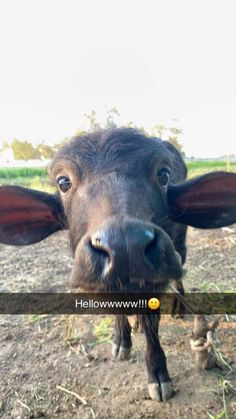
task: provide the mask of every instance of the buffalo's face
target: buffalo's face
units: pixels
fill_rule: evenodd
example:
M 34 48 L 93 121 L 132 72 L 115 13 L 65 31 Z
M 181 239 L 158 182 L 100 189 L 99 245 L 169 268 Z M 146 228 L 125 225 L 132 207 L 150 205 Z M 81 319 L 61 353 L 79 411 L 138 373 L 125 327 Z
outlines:
M 151 289 L 155 286 L 167 285 L 169 278 L 180 278 L 182 274 L 181 259 L 175 250 L 171 237 L 171 223 L 168 217 L 167 191 L 173 168 L 173 157 L 163 142 L 149 138 L 130 130 L 116 130 L 109 134 L 102 133 L 84 138 L 76 138 L 56 155 L 51 169 L 58 186 L 69 225 L 70 239 L 75 258 L 71 279 L 72 286 L 79 286 L 86 290 L 130 290 Z

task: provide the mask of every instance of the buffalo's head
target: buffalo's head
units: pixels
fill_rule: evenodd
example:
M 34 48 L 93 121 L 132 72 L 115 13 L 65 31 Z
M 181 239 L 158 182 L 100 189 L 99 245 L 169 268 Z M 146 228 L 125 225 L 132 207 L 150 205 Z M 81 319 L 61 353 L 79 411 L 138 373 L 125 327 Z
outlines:
M 215 172 L 186 181 L 186 167 L 179 152 L 168 143 L 156 138 L 147 137 L 134 129 L 114 129 L 74 138 L 58 151 L 50 167 L 50 174 L 58 188 L 58 193 L 52 195 L 15 186 L 4 186 L 0 188 L 0 241 L 9 244 L 22 245 L 36 242 L 61 229 L 68 228 L 71 245 L 75 259 L 71 277 L 71 284 L 92 291 L 107 291 L 126 290 L 130 291 L 160 289 L 172 278 L 179 279 L 182 275 L 182 265 L 185 255 L 181 250 L 180 242 L 184 240 L 187 225 L 203 228 L 216 228 L 236 222 L 236 174 Z M 57 261 L 60 265 L 60 254 Z

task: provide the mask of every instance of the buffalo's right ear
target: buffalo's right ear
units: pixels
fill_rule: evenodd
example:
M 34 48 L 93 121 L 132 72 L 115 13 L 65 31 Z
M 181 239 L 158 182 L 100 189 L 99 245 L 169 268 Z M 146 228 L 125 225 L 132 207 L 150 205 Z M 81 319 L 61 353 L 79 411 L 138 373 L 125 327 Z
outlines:
M 66 228 L 66 222 L 61 202 L 59 197 L 57 194 L 53 195 L 47 193 L 29 189 L 18 186 L 0 186 L 0 242 L 2 243 L 14 245 L 25 245 L 38 242 L 55 232 Z

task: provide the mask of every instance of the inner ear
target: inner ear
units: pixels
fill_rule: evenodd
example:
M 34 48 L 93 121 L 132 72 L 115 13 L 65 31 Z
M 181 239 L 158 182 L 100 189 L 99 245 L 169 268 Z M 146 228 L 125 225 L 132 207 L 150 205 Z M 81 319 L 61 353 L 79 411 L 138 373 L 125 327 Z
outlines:
M 7 244 L 18 245 L 22 245 L 31 244 L 42 240 L 51 234 L 62 229 L 66 228 L 66 221 L 62 205 L 59 197 L 57 194 L 53 195 L 43 192 L 29 189 L 18 186 L 2 186 L 0 189 L 0 242 Z
M 212 172 L 186 181 L 180 184 L 172 185 L 168 188 L 168 201 L 170 209 L 170 218 L 175 221 L 200 228 L 216 228 L 225 226 L 236 222 L 236 174 L 225 172 Z

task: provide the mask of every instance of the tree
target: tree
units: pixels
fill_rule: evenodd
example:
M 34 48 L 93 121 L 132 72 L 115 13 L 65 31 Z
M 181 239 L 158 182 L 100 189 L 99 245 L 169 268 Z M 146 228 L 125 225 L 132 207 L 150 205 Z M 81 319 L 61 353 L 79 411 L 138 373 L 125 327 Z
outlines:
M 174 127 L 167 127 L 161 124 L 156 124 L 152 129 L 151 131 L 152 135 L 168 141 L 169 142 L 177 148 L 184 157 L 185 155 L 183 148 L 179 141 L 179 136 L 183 133 L 181 128 Z
M 107 115 L 106 120 L 105 129 L 113 129 L 118 127 L 118 125 L 115 121 L 116 116 L 117 117 L 120 117 L 120 114 L 116 107 L 113 107 L 107 111 Z
M 84 136 L 88 133 L 86 131 L 78 128 L 75 133 L 76 138 L 77 137 Z M 65 138 L 63 141 L 67 142 L 69 139 L 70 138 Z M 62 143 L 64 142 L 60 143 L 60 144 L 64 144 Z
M 175 127 L 171 127 L 170 129 L 169 127 L 169 133 L 168 142 L 169 142 L 177 148 L 184 157 L 185 155 L 185 154 L 183 150 L 183 146 L 180 143 L 178 139 L 179 135 L 183 134 L 182 129 L 180 129 Z
M 101 127 L 101 126 L 97 121 L 96 111 L 93 110 L 89 113 L 85 113 L 84 115 L 87 120 L 88 120 L 89 124 L 89 131 L 96 131 L 102 128 Z
M 89 113 L 85 113 L 84 115 L 87 120 L 89 124 L 88 132 L 91 132 L 104 129 L 112 129 L 116 128 L 120 126 L 119 120 L 116 120 L 120 118 L 120 114 L 116 106 L 107 110 L 105 124 L 100 124 L 97 120 L 97 115 L 95 110 L 90 111 Z M 184 157 L 185 155 L 182 145 L 179 141 L 179 137 L 182 133 L 181 129 L 174 126 L 168 127 L 162 124 L 155 124 L 151 131 L 151 135 L 168 141 L 176 147 Z M 139 127 L 131 121 L 125 126 L 136 128 L 142 132 L 143 134 L 148 135 L 146 131 L 143 126 Z M 86 131 L 77 128 L 76 136 L 81 136 L 86 135 Z M 174 123 L 178 120 L 174 119 Z
M 37 149 L 39 153 L 41 159 L 50 159 L 54 156 L 55 150 L 54 152 L 54 147 L 48 145 L 43 142 L 37 145 Z
M 4 150 L 6 150 L 10 148 L 10 144 L 6 141 L 3 141 L 2 144 L 0 142 L 0 150 L 1 154 Z
M 105 124 L 101 125 L 97 120 L 97 116 L 96 111 L 92 110 L 91 112 L 83 114 L 87 120 L 89 124 L 89 128 L 88 131 L 90 132 L 99 130 L 104 129 L 110 129 L 117 128 L 120 124 L 115 120 L 120 117 L 120 114 L 116 107 L 113 107 L 106 112 L 106 117 Z M 78 129 L 76 133 L 76 135 L 84 135 L 85 133 L 82 129 Z
M 163 139 L 163 135 L 165 130 L 166 130 L 166 127 L 164 125 L 160 124 L 156 124 L 156 126 L 155 124 L 151 131 L 152 136 L 155 136 L 159 138 Z
M 27 141 L 23 141 L 16 139 L 15 138 L 12 142 L 11 147 L 13 151 L 14 155 L 14 158 L 17 160 L 23 160 L 36 159 L 40 158 L 40 156 L 39 152 L 36 147 L 33 146 L 33 144 Z

